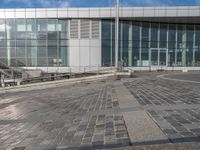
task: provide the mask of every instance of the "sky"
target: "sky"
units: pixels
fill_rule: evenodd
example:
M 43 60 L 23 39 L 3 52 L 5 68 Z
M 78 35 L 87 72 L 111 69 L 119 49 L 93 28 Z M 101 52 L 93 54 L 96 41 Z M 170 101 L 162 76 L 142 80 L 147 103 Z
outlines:
M 66 7 L 113 7 L 115 3 L 115 0 L 0 0 L 0 8 L 52 8 L 59 7 L 57 8 Z M 165 6 L 200 6 L 200 0 L 120 0 L 120 6 Z

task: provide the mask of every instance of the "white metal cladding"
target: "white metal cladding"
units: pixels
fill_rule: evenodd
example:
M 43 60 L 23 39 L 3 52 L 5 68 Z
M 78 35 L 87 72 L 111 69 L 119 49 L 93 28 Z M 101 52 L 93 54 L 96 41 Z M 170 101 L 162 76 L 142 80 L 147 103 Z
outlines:
M 52 18 L 58 18 L 56 17 L 63 18 L 114 18 L 115 16 L 115 9 L 114 7 L 112 8 L 41 8 L 33 9 L 35 8 L 15 9 L 1 9 L 0 12 L 0 18 Z M 120 10 L 119 15 L 121 18 L 136 17 L 187 17 L 191 16 L 195 17 L 200 16 L 200 7 L 121 7 Z
M 73 39 L 78 39 L 79 37 L 79 20 L 77 19 L 74 19 L 70 20 L 70 38 Z
M 80 22 L 80 38 L 83 39 L 89 39 L 90 37 L 90 20 L 86 19 L 81 19 Z
M 71 19 L 70 22 L 70 38 L 73 39 L 100 39 L 100 20 L 94 19 L 96 20 L 88 19 Z
M 92 30 L 92 38 L 95 39 L 99 39 L 99 31 L 100 33 L 99 29 L 100 31 L 99 25 L 99 21 L 97 20 L 92 20 L 92 28 L 91 26 Z

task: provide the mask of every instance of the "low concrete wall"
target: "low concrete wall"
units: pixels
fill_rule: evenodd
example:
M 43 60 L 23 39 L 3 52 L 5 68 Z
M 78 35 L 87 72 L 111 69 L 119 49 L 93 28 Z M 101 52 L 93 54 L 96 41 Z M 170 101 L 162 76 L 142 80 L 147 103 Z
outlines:
M 115 67 L 110 67 L 92 66 L 71 66 L 69 67 L 23 67 L 20 69 L 33 70 L 42 70 L 43 72 L 54 73 L 76 73 L 93 72 L 110 72 L 111 70 L 115 70 Z M 200 71 L 200 67 L 175 67 L 157 66 L 151 66 L 149 67 L 124 67 L 124 70 L 129 71 L 155 71 L 161 69 L 163 69 L 169 71 L 180 71 L 184 72 L 193 71 Z

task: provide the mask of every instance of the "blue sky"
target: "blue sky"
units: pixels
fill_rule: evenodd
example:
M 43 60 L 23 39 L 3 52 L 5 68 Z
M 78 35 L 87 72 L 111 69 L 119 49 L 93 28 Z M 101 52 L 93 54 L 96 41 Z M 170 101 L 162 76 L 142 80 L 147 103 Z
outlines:
M 115 0 L 0 0 L 0 8 L 23 8 L 28 7 L 41 8 L 64 7 L 110 7 L 114 6 Z M 200 4 L 200 0 L 121 0 L 121 6 L 199 6 Z

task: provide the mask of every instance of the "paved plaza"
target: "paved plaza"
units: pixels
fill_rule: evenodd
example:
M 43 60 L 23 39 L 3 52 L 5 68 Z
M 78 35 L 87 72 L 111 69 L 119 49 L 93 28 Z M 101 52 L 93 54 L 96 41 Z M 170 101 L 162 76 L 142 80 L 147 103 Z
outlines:
M 160 77 L 125 78 L 120 80 L 115 77 L 111 77 L 95 81 L 90 81 L 72 84 L 66 83 L 47 86 L 13 89 L 6 92 L 0 92 L 0 149 L 27 150 L 32 150 L 37 149 L 42 150 L 95 149 L 100 149 L 121 148 L 131 146 L 141 146 L 145 145 L 187 142 L 200 142 L 200 84 L 184 82 L 173 80 L 167 80 Z

